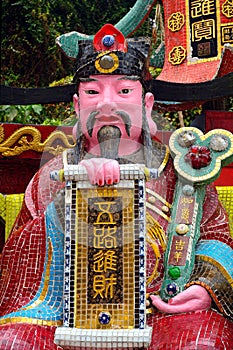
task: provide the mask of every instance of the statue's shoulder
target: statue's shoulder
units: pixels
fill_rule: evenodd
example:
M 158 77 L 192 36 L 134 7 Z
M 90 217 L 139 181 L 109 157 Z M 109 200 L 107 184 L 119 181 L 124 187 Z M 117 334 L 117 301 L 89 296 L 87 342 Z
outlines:
M 66 149 L 63 153 L 63 163 L 66 164 L 70 165 L 74 164 L 78 164 L 78 157 L 77 153 L 76 148 L 69 148 L 71 149 Z
M 152 167 L 158 169 L 158 174 L 160 175 L 164 170 L 167 165 L 168 165 L 169 161 L 169 159 L 171 164 L 171 160 L 169 148 L 168 146 L 157 141 L 153 139 L 152 140 Z

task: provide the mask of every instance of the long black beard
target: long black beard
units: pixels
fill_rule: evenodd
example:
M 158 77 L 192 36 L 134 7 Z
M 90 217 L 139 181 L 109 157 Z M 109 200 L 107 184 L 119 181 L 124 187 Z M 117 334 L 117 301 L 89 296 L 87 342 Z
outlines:
M 100 147 L 101 153 L 101 157 L 111 159 L 117 159 L 119 156 L 118 152 L 121 135 L 121 132 L 119 128 L 115 126 L 103 126 L 98 132 L 97 136 Z

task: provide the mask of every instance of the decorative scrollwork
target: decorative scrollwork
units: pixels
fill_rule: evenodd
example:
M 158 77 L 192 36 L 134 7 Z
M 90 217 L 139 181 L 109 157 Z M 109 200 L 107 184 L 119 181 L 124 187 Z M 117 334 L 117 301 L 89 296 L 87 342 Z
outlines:
M 178 65 L 182 63 L 185 60 L 186 56 L 186 49 L 181 46 L 175 46 L 177 47 L 173 47 L 173 48 L 169 53 L 169 62 L 173 65 Z
M 26 151 L 31 150 L 41 153 L 44 152 L 48 152 L 54 155 L 57 155 L 61 153 L 67 148 L 71 148 L 75 146 L 72 135 L 66 135 L 63 131 L 57 130 L 51 133 L 43 143 L 41 140 L 41 135 L 40 131 L 36 128 L 31 126 L 26 126 L 21 128 L 17 130 L 4 141 L 4 130 L 3 125 L 0 125 L 0 154 L 7 157 L 12 156 L 16 156 Z M 54 144 L 56 140 L 56 146 Z
M 154 257 L 155 257 L 153 270 L 149 276 L 147 278 L 147 286 L 149 286 L 156 278 L 159 275 L 158 268 L 159 259 L 161 258 L 161 254 L 158 245 L 158 241 L 161 246 L 163 253 L 166 249 L 166 247 L 167 241 L 166 236 L 162 228 L 158 222 L 148 213 L 146 214 L 147 234 L 147 244 L 149 244 L 152 249 L 154 253 Z
M 233 1 L 231 0 L 227 0 L 223 3 L 222 8 L 222 13 L 228 18 L 233 18 Z
M 184 24 L 184 15 L 180 12 L 175 12 L 177 13 L 172 13 L 168 20 L 168 28 L 173 32 L 179 31 L 183 26 Z

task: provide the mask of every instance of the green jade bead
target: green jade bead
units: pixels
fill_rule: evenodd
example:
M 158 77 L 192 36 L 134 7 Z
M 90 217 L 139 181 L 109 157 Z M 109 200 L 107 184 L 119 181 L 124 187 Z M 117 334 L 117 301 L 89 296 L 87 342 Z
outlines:
M 178 279 L 180 276 L 180 271 L 179 267 L 171 267 L 168 272 L 169 276 L 174 280 Z

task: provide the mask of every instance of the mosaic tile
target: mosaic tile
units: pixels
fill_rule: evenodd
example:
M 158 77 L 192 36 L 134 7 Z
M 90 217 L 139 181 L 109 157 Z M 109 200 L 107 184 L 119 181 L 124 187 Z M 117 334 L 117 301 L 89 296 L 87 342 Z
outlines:
M 172 337 L 177 340 L 181 347 L 186 346 L 187 342 L 191 344 L 195 342 L 195 332 L 200 333 L 199 342 L 199 347 L 204 346 L 208 333 L 208 342 L 209 346 L 217 346 L 221 347 L 232 348 L 229 335 L 232 330 L 232 326 L 228 319 L 222 317 L 213 311 L 185 315 L 182 322 L 182 316 L 166 316 L 155 314 L 148 317 L 148 324 L 153 326 L 153 341 L 159 349 L 174 349 Z M 216 210 L 220 221 L 221 237 L 222 241 L 229 245 L 231 240 L 225 220 L 225 215 L 216 198 L 216 193 L 211 187 L 207 189 L 207 199 L 204 205 L 204 209 L 206 214 L 205 219 L 201 224 L 201 234 L 204 239 L 211 239 L 216 236 L 216 231 L 219 226 L 215 219 Z M 209 288 L 215 290 L 214 283 L 221 283 L 222 286 L 228 286 L 227 281 L 223 276 L 220 280 L 217 267 L 214 270 L 211 261 L 202 261 L 201 256 L 197 262 L 194 274 L 191 278 L 190 283 L 197 282 L 197 276 L 200 283 L 206 284 L 209 277 L 214 275 L 213 283 L 210 283 Z M 165 171 L 161 176 L 160 180 L 153 180 L 148 184 L 148 188 L 161 195 L 169 203 L 171 203 L 172 188 L 174 188 L 175 178 L 171 165 L 168 164 Z M 26 338 L 24 334 L 33 334 L 30 338 L 34 339 L 34 331 L 38 334 L 37 341 L 39 345 L 44 339 L 38 331 L 38 326 L 19 323 L 10 323 L 0 326 L 0 331 L 4 331 L 4 340 L 6 332 L 10 332 L 5 349 L 9 349 L 17 334 L 22 334 L 22 338 Z M 44 248 L 44 235 L 38 235 L 38 228 L 42 223 L 36 219 L 32 224 L 25 227 L 30 235 L 30 244 L 31 258 L 34 259 L 38 253 L 43 256 L 41 248 Z M 223 307 L 225 313 L 230 315 L 231 311 L 229 305 L 233 305 L 230 299 L 231 291 L 230 286 L 220 290 L 214 300 L 218 310 Z M 151 285 L 148 285 L 148 291 L 157 291 L 161 283 L 163 275 L 162 262 L 161 257 L 157 271 L 158 275 Z M 31 286 L 31 280 L 37 276 L 41 276 L 43 269 L 43 265 L 39 264 L 36 270 L 26 270 L 27 279 L 25 280 L 24 285 Z M 42 326 L 47 327 L 46 336 L 48 344 L 52 344 L 49 348 L 59 349 L 53 343 L 54 337 L 54 327 Z M 165 231 L 168 223 L 166 219 L 153 211 L 149 211 Z M 160 249 L 161 255 L 163 251 L 162 246 L 163 242 L 159 226 L 156 226 L 157 238 L 154 235 L 154 241 Z M 23 233 L 18 232 L 16 237 L 12 237 L 8 244 L 12 247 L 17 247 L 17 242 L 20 237 L 24 241 L 27 236 Z M 150 266 L 154 267 L 154 254 L 148 247 L 147 252 L 147 258 L 148 274 L 151 270 Z M 14 299 L 3 312 L 8 313 L 18 309 L 20 299 Z M 24 296 L 31 299 L 34 294 L 30 287 Z M 39 291 L 40 283 L 38 277 L 35 283 Z M 67 316 L 64 320 L 67 326 L 71 320 Z M 29 220 L 25 211 L 24 217 L 18 220 Z M 68 298 L 64 303 L 68 310 L 69 304 Z M 28 259 L 24 261 L 24 266 L 27 266 Z M 18 252 L 20 255 L 20 248 L 15 248 Z M 131 301 L 131 295 L 129 295 L 127 300 Z M 55 315 L 51 314 L 51 322 Z M 69 248 L 74 250 L 72 243 Z M 161 208 L 161 201 L 157 202 Z M 179 329 L 177 329 L 177 322 L 179 322 Z M 142 230 L 144 225 L 139 224 Z M 12 286 L 10 290 L 14 289 L 14 283 Z M 201 316 L 202 324 L 200 324 L 200 314 Z M 65 211 L 61 209 L 60 214 Z M 188 324 L 192 325 L 191 330 Z M 52 302 L 56 304 L 55 299 Z M 38 189 L 35 187 L 34 192 Z M 59 246 L 60 242 L 55 245 Z M 37 271 L 36 276 L 34 271 Z M 164 190 L 166 194 L 164 197 Z M 183 335 L 185 331 L 186 336 Z
M 27 188 L 21 214 L 18 219 L 2 254 L 2 282 L 0 290 L 1 315 L 0 322 L 0 348 L 5 350 L 72 349 L 133 349 L 146 348 L 150 350 L 183 349 L 233 349 L 232 298 L 231 251 L 232 240 L 229 234 L 228 220 L 213 188 L 197 187 L 196 183 L 208 177 L 207 164 L 202 175 L 196 171 L 196 178 L 188 177 L 194 188 L 188 189 L 180 185 L 167 147 L 152 140 L 149 167 L 146 172 L 134 165 L 145 163 L 145 155 L 140 151 L 128 157 L 131 164 L 125 167 L 121 164 L 121 182 L 114 186 L 100 187 L 90 186 L 86 172 L 74 163 L 80 159 L 75 152 L 69 157 L 69 151 L 55 158 L 40 169 Z M 182 287 L 191 289 L 193 285 L 204 287 L 212 298 L 212 310 L 201 311 L 170 315 L 149 307 L 147 319 L 145 307 L 146 298 L 153 294 L 159 295 L 166 272 L 164 266 L 168 261 L 171 281 L 166 286 L 168 294 L 179 288 L 178 281 L 182 273 L 183 262 L 179 265 L 167 258 L 174 248 L 177 252 L 186 245 L 186 263 L 191 259 L 191 246 L 194 241 L 193 220 L 199 217 L 200 236 L 196 254 L 193 254 L 193 271 L 184 271 L 185 282 Z M 92 72 L 96 73 L 106 68 L 106 61 L 113 62 L 114 53 L 105 53 L 103 60 L 88 42 L 83 41 L 82 45 L 89 51 L 78 62 L 76 78 L 83 72 L 86 77 Z M 143 54 L 135 59 L 130 42 L 128 56 L 131 73 L 139 74 L 146 71 L 140 64 Z M 120 52 L 118 64 L 111 67 L 117 73 L 123 73 L 128 69 Z M 165 18 L 174 19 L 174 7 L 178 3 L 166 2 Z M 189 164 L 175 161 L 176 170 L 181 163 L 180 175 L 184 178 Z M 203 198 L 204 202 L 195 200 L 187 204 L 187 197 L 196 196 L 197 191 Z M 91 67 L 85 62 L 93 53 L 98 65 Z M 179 27 L 182 41 L 187 33 L 183 21 Z M 179 1 L 180 11 L 184 12 L 190 2 Z M 62 178 L 66 182 L 52 181 L 50 173 L 54 177 Z M 172 217 L 176 218 L 174 229 L 169 231 Z M 177 187 L 182 197 L 174 202 Z M 215 140 L 213 148 L 216 153 L 221 151 Z M 189 231 L 184 230 L 178 225 L 188 225 Z M 142 43 L 138 40 L 138 49 L 143 50 Z M 125 163 L 127 159 L 123 157 L 118 161 Z M 169 27 L 174 29 L 174 37 L 177 33 L 170 22 Z M 72 165 L 65 156 L 75 161 Z M 203 218 L 198 216 L 203 208 Z M 199 8 L 202 2 L 195 1 Z M 142 181 L 147 176 L 146 186 Z M 187 208 L 190 215 L 184 215 Z M 174 232 L 173 239 L 169 240 Z

